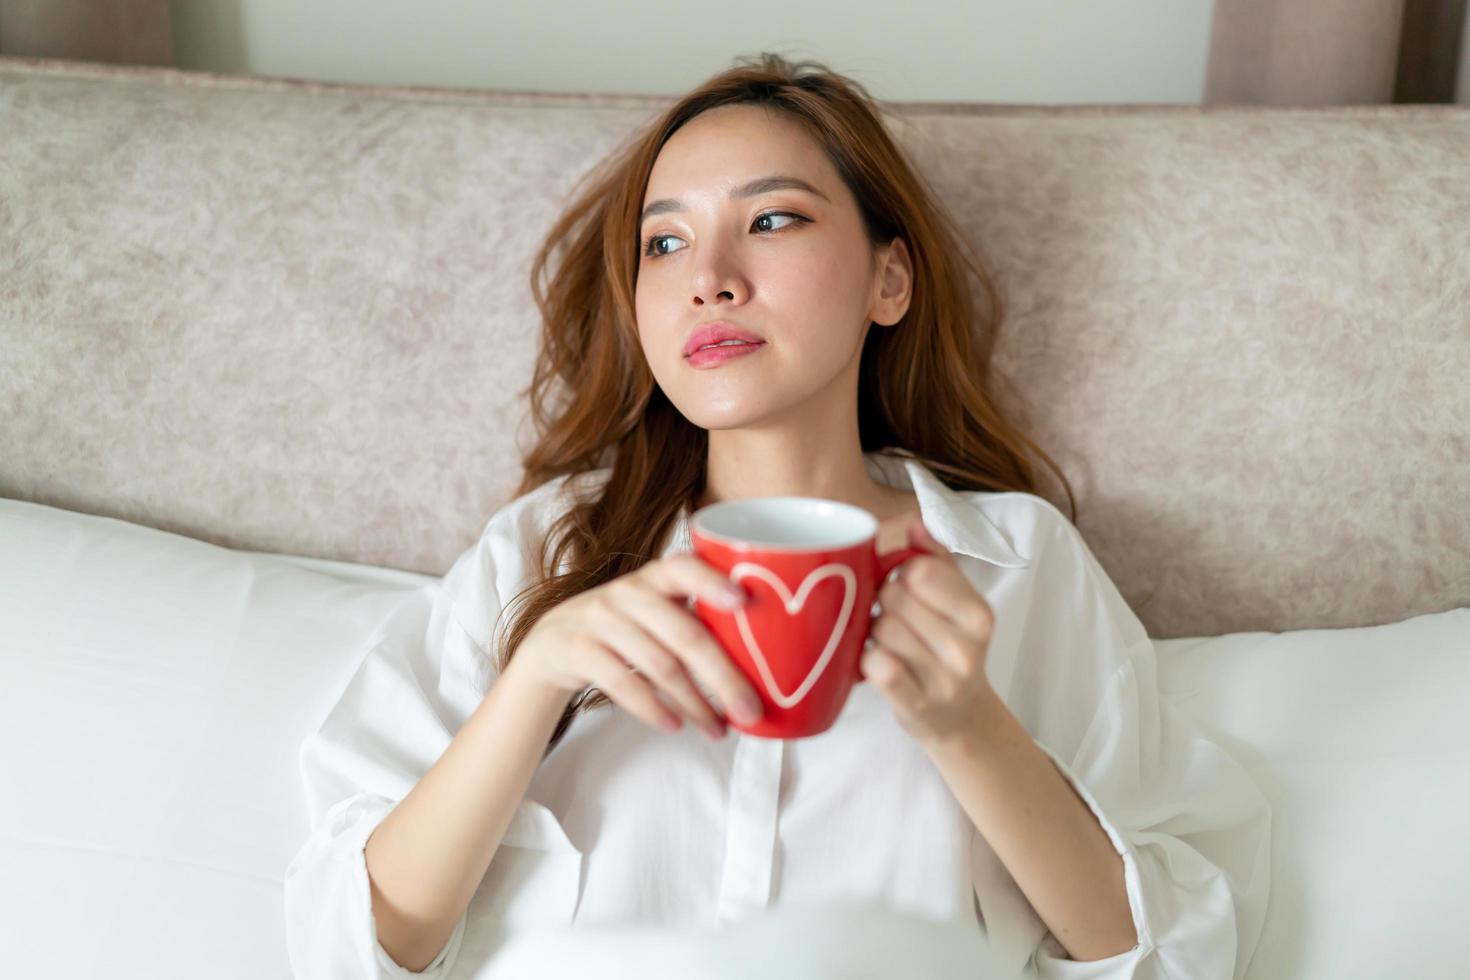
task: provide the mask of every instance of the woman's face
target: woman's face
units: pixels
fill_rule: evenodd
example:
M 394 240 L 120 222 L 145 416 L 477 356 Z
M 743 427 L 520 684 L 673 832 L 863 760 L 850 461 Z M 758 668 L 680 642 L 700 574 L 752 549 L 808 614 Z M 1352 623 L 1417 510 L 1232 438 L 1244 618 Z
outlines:
M 863 342 L 871 322 L 896 322 L 889 304 L 879 301 L 881 251 L 870 246 L 853 196 L 816 142 L 795 122 L 775 111 L 749 105 L 731 105 L 709 110 L 686 123 L 662 147 L 651 172 L 642 206 L 671 199 L 678 203 L 641 221 L 635 292 L 636 315 L 641 346 L 654 377 L 669 399 L 693 423 L 709 430 L 778 423 L 791 410 L 838 411 L 844 399 L 854 413 L 857 371 Z M 694 368 L 683 351 L 696 328 L 713 321 L 726 321 L 765 340 L 760 348 L 712 367 Z M 769 177 L 793 177 L 812 185 L 816 192 L 788 186 L 730 197 L 746 183 Z

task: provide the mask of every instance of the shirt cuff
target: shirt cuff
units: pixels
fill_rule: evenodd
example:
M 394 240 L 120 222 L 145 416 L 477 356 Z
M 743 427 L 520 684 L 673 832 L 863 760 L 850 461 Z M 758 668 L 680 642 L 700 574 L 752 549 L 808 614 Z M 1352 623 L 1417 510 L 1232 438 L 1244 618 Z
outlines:
M 366 977 L 381 980 L 441 980 L 449 974 L 462 940 L 467 917 L 462 915 L 455 929 L 433 961 L 423 971 L 414 972 L 396 963 L 378 941 L 365 854 L 366 840 L 396 803 L 377 794 L 362 794 L 339 802 L 328 811 L 307 845 L 287 869 L 286 910 L 292 969 L 300 977 Z
M 1100 960 L 1080 961 L 1069 958 L 1065 949 L 1050 931 L 1045 934 L 1035 954 L 1039 977 L 1063 980 L 1089 980 L 1093 978 L 1119 978 L 1132 977 L 1137 964 L 1155 948 L 1153 933 L 1146 915 L 1138 851 L 1122 830 L 1115 825 L 1085 785 L 1065 762 L 1040 740 L 1035 740 L 1096 817 L 1123 861 L 1126 892 L 1137 938 L 1136 946 L 1126 951 Z

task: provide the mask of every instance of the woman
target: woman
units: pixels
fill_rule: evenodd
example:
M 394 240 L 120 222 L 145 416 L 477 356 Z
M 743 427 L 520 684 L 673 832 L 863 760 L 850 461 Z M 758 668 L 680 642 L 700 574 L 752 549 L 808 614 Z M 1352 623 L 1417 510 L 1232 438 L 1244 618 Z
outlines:
M 468 976 L 518 929 L 546 924 L 728 922 L 798 898 L 870 897 L 930 918 L 972 921 L 1018 973 L 1030 964 L 1043 976 L 1229 976 L 1243 973 L 1259 932 L 1266 897 L 1269 807 L 1243 770 L 1158 698 L 1152 642 L 1064 514 L 1038 494 L 1031 453 L 1055 467 L 999 410 L 985 384 L 999 306 L 989 282 L 858 84 L 817 66 L 767 55 L 722 74 L 684 98 L 600 168 L 554 228 L 531 270 L 544 335 L 529 395 L 540 439 L 525 458 L 525 481 L 441 582 L 388 623 L 344 694 L 302 753 L 315 831 L 287 871 L 287 931 L 297 976 Z M 685 603 L 745 595 L 688 549 L 688 514 L 714 501 L 775 493 L 825 497 L 864 507 L 881 520 L 883 550 L 909 542 L 928 550 L 883 587 L 860 684 L 831 730 L 801 741 L 725 737 L 724 717 L 758 717 L 762 701 Z

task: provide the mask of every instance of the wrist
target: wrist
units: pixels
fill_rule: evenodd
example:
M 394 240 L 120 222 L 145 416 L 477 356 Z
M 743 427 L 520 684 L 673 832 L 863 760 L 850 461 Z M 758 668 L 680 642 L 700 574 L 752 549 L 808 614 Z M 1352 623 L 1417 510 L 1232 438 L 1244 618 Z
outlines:
M 540 674 L 531 663 L 518 653 L 491 687 L 504 686 L 514 691 L 514 699 L 517 703 L 531 707 L 538 711 L 555 711 L 558 718 L 576 692 L 555 684 Z
M 989 685 L 979 699 L 971 724 L 962 730 L 950 733 L 944 738 L 936 740 L 925 746 L 931 756 L 937 760 L 960 759 L 980 759 L 1003 745 L 1015 726 L 1020 724 L 1003 700 Z

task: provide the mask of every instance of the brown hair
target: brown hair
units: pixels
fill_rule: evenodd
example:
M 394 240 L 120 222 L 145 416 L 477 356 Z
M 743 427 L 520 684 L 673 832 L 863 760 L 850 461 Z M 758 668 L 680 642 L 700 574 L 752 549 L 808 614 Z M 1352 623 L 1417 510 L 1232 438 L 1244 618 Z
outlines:
M 611 467 L 599 491 L 575 500 L 548 528 L 540 553 L 540 576 L 506 606 L 523 604 L 496 663 L 502 672 L 539 618 L 564 600 L 632 571 L 659 555 L 685 504 L 692 509 L 703 494 L 708 432 L 685 418 L 657 386 L 639 344 L 634 304 L 640 212 L 650 173 L 662 145 L 684 124 L 708 108 L 748 103 L 785 112 L 813 135 L 853 194 L 874 248 L 902 235 L 915 264 L 910 306 L 897 325 L 868 331 L 861 356 L 857 411 L 863 452 L 895 447 L 924 462 L 951 489 L 1036 492 L 1037 474 L 1027 453 L 1034 453 L 1056 472 L 1066 490 L 1074 524 L 1076 509 L 1070 484 L 1052 459 L 1003 416 L 985 386 L 1000 315 L 1000 296 L 967 242 L 886 130 L 877 105 L 861 85 L 812 61 L 793 63 L 765 52 L 714 77 L 684 97 L 580 180 L 582 190 L 552 227 L 531 266 L 531 287 L 544 324 L 529 395 L 538 440 L 526 455 L 518 497 L 558 477 Z M 578 713 L 611 702 L 604 693 L 590 686 L 570 701 L 546 748 L 552 751 Z M 974 279 L 988 304 L 980 313 L 966 273 Z M 563 394 L 553 405 L 551 386 L 561 381 Z M 543 285 L 553 251 L 560 262 Z

